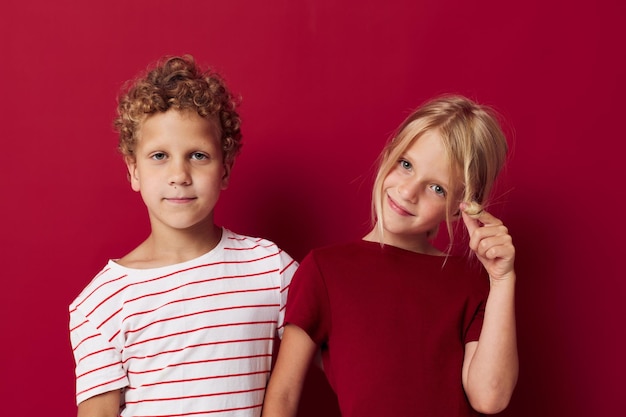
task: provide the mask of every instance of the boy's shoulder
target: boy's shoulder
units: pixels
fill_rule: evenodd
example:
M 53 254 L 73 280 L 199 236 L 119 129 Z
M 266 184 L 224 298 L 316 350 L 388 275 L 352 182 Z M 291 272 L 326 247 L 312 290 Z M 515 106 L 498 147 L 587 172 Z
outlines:
M 224 227 L 220 245 L 225 251 L 236 250 L 251 250 L 255 249 L 271 251 L 271 252 L 280 251 L 280 248 L 273 241 L 260 237 L 255 237 L 236 233 Z
M 123 273 L 120 265 L 116 264 L 114 260 L 109 260 L 105 265 L 92 279 L 70 305 L 70 310 L 73 310 L 82 306 L 88 298 L 103 287 L 120 286 L 120 281 L 124 280 L 126 274 Z
M 265 238 L 239 234 L 224 228 L 222 239 L 220 243 L 223 251 L 223 255 L 225 259 L 270 259 L 275 258 L 282 263 L 289 263 L 293 262 L 293 258 L 289 254 L 284 251 L 274 242 Z
M 119 264 L 117 259 L 109 259 L 105 265 L 92 279 L 74 301 L 71 308 L 78 306 L 87 298 L 92 298 L 93 293 L 116 294 L 128 287 L 135 286 L 140 283 L 154 280 L 160 277 L 186 270 L 191 270 L 200 265 L 218 264 L 237 265 L 241 268 L 246 268 L 263 261 L 274 261 L 284 264 L 291 262 L 292 258 L 278 247 L 274 242 L 264 238 L 254 237 L 236 233 L 224 227 L 221 239 L 217 246 L 207 253 L 197 258 L 182 263 L 148 268 L 134 268 Z

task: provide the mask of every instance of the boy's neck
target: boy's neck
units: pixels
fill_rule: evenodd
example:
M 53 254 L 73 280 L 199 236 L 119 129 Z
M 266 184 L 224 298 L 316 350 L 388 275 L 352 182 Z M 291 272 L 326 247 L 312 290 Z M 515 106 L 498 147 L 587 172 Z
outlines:
M 198 257 L 207 253 L 217 246 L 222 236 L 222 228 L 212 224 L 208 227 L 204 227 L 200 230 L 174 230 L 160 231 L 153 229 L 149 237 L 130 253 L 117 262 L 123 266 L 140 269 L 156 268 L 185 262 Z

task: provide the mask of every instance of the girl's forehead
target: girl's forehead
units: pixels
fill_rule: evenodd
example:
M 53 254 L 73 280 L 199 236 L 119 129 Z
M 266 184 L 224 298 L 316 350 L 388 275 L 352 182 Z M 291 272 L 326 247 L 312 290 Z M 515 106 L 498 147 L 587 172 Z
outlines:
M 408 141 L 404 149 L 403 153 L 427 157 L 435 160 L 441 163 L 449 163 L 450 159 L 444 142 L 442 137 L 437 130 L 429 130 L 410 141 Z

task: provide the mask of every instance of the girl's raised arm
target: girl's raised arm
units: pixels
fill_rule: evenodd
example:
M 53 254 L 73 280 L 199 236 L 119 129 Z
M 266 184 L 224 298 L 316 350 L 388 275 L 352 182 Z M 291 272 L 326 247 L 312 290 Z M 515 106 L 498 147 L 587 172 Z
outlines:
M 464 388 L 472 407 L 478 411 L 487 414 L 492 414 L 502 411 L 508 404 L 518 378 L 518 359 L 515 317 L 515 282 L 516 278 L 514 268 L 515 249 L 507 229 L 499 219 L 484 211 L 472 217 L 463 211 L 462 216 L 470 236 L 470 246 L 489 274 L 490 284 L 490 292 L 486 303 L 483 327 L 478 341 L 466 344 L 462 375 Z
M 297 326 L 288 324 L 284 330 L 276 364 L 272 372 L 266 392 L 262 413 L 262 417 L 296 417 L 302 387 L 314 354 L 317 348 L 315 343 L 304 330 Z

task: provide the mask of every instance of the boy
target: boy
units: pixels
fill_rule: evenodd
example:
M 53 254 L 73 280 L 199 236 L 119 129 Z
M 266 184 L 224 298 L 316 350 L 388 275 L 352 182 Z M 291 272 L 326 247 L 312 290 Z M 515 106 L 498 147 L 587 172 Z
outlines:
M 199 69 L 191 56 L 165 58 L 121 95 L 115 125 L 120 135 L 119 148 L 124 156 L 133 190 L 140 193 L 148 211 L 152 231 L 147 239 L 123 258 L 110 261 L 70 306 L 70 333 L 76 364 L 78 416 L 181 416 L 186 415 L 259 416 L 270 368 L 274 337 L 281 329 L 288 286 L 298 263 L 269 241 L 235 234 L 214 224 L 213 214 L 220 192 L 227 187 L 231 168 L 241 145 L 240 120 L 233 97 L 217 74 Z

